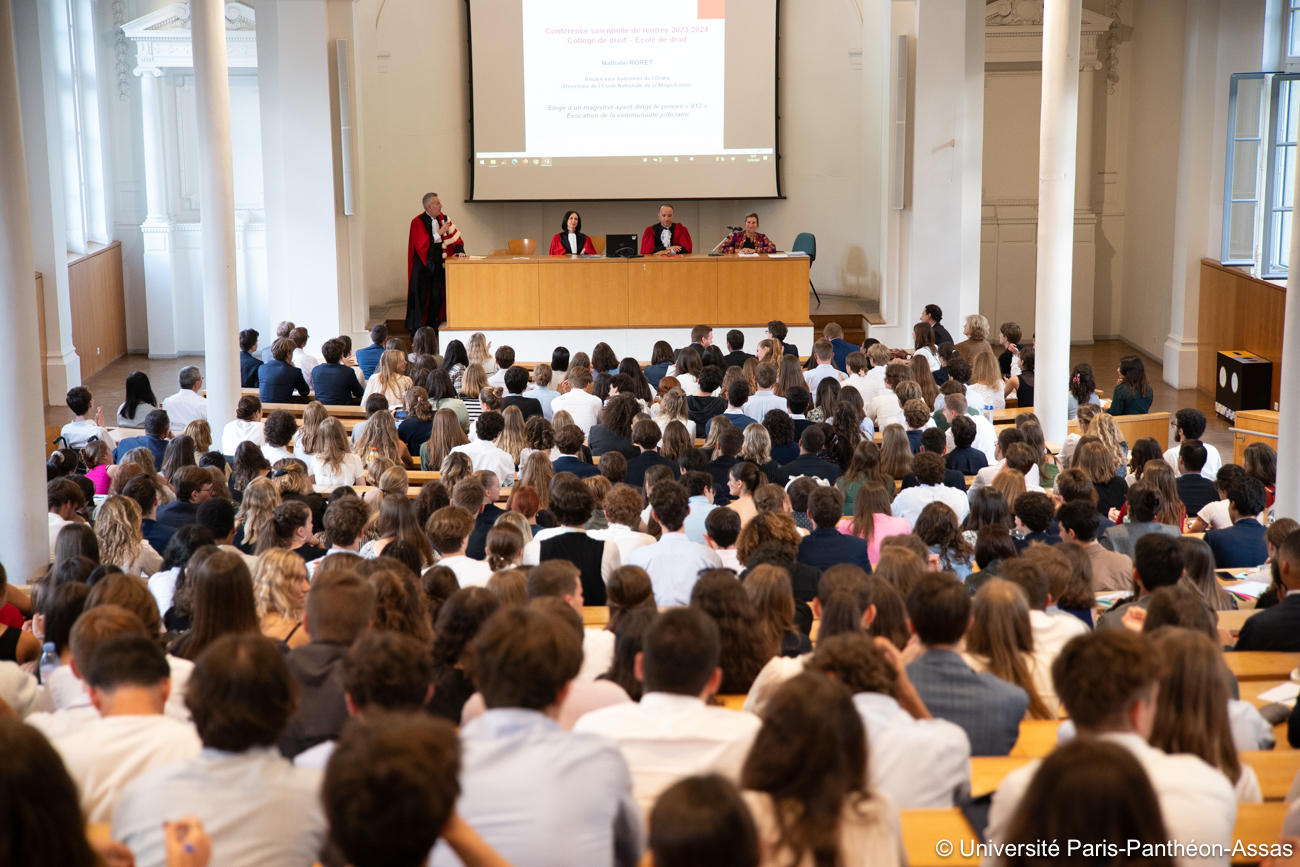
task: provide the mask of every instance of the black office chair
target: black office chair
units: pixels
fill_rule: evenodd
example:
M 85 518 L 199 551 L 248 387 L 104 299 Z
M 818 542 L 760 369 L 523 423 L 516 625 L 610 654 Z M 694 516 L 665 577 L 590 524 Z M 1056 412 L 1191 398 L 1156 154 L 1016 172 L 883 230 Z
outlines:
M 816 239 L 814 234 L 805 232 L 798 234 L 791 248 L 791 252 L 798 252 L 807 253 L 810 260 L 810 269 L 816 258 Z M 820 304 L 820 298 L 810 278 L 809 283 L 819 306 Z

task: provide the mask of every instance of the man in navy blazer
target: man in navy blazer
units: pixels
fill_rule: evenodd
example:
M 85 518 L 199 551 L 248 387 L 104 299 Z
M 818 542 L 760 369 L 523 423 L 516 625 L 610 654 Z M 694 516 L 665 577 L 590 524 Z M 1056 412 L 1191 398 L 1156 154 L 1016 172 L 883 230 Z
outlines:
M 354 355 L 363 373 L 367 379 L 373 375 L 376 368 L 384 351 L 384 345 L 388 338 L 388 331 L 385 324 L 381 323 L 374 326 L 370 332 L 371 345 L 357 350 Z
M 663 457 L 657 449 L 663 434 L 656 422 L 648 420 L 643 420 L 634 424 L 632 432 L 632 442 L 640 448 L 640 454 L 628 462 L 624 481 L 629 485 L 639 488 L 643 487 L 646 471 L 653 466 L 661 465 L 669 467 L 674 480 L 679 479 L 681 474 L 680 466 L 675 462 Z
M 842 475 L 839 466 L 816 457 L 825 443 L 825 437 L 820 428 L 814 426 L 805 429 L 799 440 L 800 456 L 776 470 L 772 482 L 784 486 L 793 478 L 802 475 L 821 478 L 832 484 Z
M 161 467 L 168 441 L 171 437 L 170 420 L 166 411 L 160 409 L 149 412 L 146 416 L 144 424 L 145 436 L 131 437 L 119 441 L 113 452 L 115 462 L 120 462 L 125 454 L 135 448 L 142 447 L 147 448 L 154 455 L 155 467 Z
M 833 566 L 846 563 L 858 566 L 867 573 L 871 573 L 867 542 L 859 537 L 840 533 L 836 528 L 842 514 L 844 499 L 838 488 L 819 486 L 808 494 L 807 513 L 816 526 L 800 543 L 796 562 L 807 564 L 823 571 Z
M 976 673 L 959 655 L 959 644 L 971 620 L 971 596 L 965 584 L 949 573 L 928 573 L 918 580 L 907 600 L 909 627 L 918 637 L 925 653 L 907 666 L 907 674 L 926 707 L 934 717 L 949 720 L 964 729 L 970 741 L 972 756 L 1006 756 L 1018 740 L 1020 723 L 1028 709 L 1029 699 L 1025 690 L 988 672 Z
M 1279 547 L 1276 563 L 1277 574 L 1286 592 L 1279 604 L 1263 610 L 1246 620 L 1241 629 L 1235 649 L 1243 651 L 1261 650 L 1287 652 L 1300 652 L 1300 530 L 1288 535 Z M 1289 739 L 1293 745 L 1300 741 L 1300 717 L 1293 713 L 1289 723 Z
M 729 386 L 727 397 L 728 407 L 721 415 L 726 417 L 734 427 L 743 432 L 748 425 L 762 423 L 744 413 L 744 407 L 750 397 L 750 390 L 747 382 L 738 379 Z M 714 417 L 707 420 L 704 429 L 704 437 L 708 435 Z
M 528 386 L 529 376 L 528 370 L 515 364 L 505 371 L 503 379 L 508 393 L 503 400 L 503 410 L 511 406 L 518 407 L 525 421 L 534 416 L 540 416 L 544 415 L 542 405 L 539 399 L 530 397 L 524 397 L 524 393 Z
M 823 330 L 823 337 L 830 342 L 834 355 L 833 362 L 835 367 L 841 371 L 847 373 L 847 358 L 850 353 L 861 351 L 861 348 L 843 339 L 843 329 L 838 323 L 833 322 L 826 325 Z
M 240 332 L 239 336 L 241 375 L 241 387 L 247 388 L 258 387 L 258 370 L 264 362 L 255 356 L 259 336 L 259 332 L 250 328 Z
M 214 495 L 214 487 L 211 475 L 206 469 L 191 466 L 182 468 L 173 474 L 172 481 L 176 486 L 176 500 L 159 508 L 156 519 L 159 523 L 178 529 L 189 524 L 197 523 L 197 514 L 199 506 Z
M 355 369 L 340 363 L 345 347 L 344 342 L 336 337 L 322 344 L 322 355 L 324 362 L 315 366 L 312 370 L 315 399 L 325 405 L 358 405 L 365 392 L 364 386 L 358 377 Z
M 143 537 L 157 553 L 162 554 L 178 528 L 156 521 L 156 514 L 158 489 L 152 480 L 141 474 L 130 480 L 122 489 L 122 495 L 134 500 L 140 508 L 142 516 L 141 526 Z
M 1233 522 L 1231 527 L 1206 531 L 1204 538 L 1214 555 L 1217 568 L 1231 568 L 1259 566 L 1267 561 L 1268 556 L 1265 538 L 1266 528 L 1254 517 L 1264 510 L 1266 503 L 1266 493 L 1263 483 L 1257 479 L 1243 474 L 1232 480 L 1228 489 L 1229 514 Z
M 600 471 L 596 466 L 583 462 L 577 455 L 581 450 L 584 438 L 581 429 L 575 425 L 567 425 L 555 433 L 555 444 L 561 453 L 561 457 L 557 458 L 552 465 L 554 473 L 569 472 L 581 479 L 599 475 Z
M 943 456 L 946 452 L 946 435 L 936 427 L 920 430 L 920 453 L 931 452 Z M 942 485 L 966 492 L 967 488 L 964 475 L 959 470 L 948 468 L 946 464 Z M 901 481 L 900 490 L 920 485 L 914 473 L 907 473 Z M 983 456 L 982 452 L 978 453 Z
M 300 369 L 288 362 L 296 346 L 293 341 L 286 338 L 278 338 L 272 346 L 272 361 L 263 364 L 259 371 L 259 397 L 263 403 L 284 403 L 290 401 L 295 391 L 305 398 L 310 396 L 311 391 Z

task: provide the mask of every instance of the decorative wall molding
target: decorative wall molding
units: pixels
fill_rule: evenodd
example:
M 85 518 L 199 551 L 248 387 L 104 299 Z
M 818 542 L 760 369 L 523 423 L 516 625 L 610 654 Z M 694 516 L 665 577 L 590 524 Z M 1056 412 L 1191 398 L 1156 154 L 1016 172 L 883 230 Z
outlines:
M 128 100 L 130 92 L 130 75 L 131 71 L 128 56 L 128 41 L 123 31 L 126 6 L 125 0 L 113 0 L 111 7 L 114 25 L 114 41 L 115 69 L 119 101 L 124 102 Z
M 193 68 L 193 54 L 191 38 L 190 4 L 177 2 L 121 26 L 124 37 L 136 43 L 137 65 L 133 72 L 138 76 L 146 74 L 159 75 L 163 68 Z M 228 67 L 257 67 L 255 13 L 253 7 L 233 1 L 225 4 L 227 55 Z
M 1107 93 L 1113 95 L 1119 79 L 1118 67 L 1119 61 L 1117 50 L 1121 40 L 1119 12 L 1122 0 L 1108 0 L 1107 14 L 1111 19 L 1111 23 L 1103 40 L 1105 44 L 1107 55 L 1104 66 L 1106 71 Z
M 1043 0 L 991 0 L 986 5 L 986 64 L 1007 63 L 1041 62 L 1043 49 L 1042 40 Z M 1081 69 L 1099 69 L 1099 42 L 1113 30 L 1113 18 L 1083 9 L 1081 24 L 1080 57 Z

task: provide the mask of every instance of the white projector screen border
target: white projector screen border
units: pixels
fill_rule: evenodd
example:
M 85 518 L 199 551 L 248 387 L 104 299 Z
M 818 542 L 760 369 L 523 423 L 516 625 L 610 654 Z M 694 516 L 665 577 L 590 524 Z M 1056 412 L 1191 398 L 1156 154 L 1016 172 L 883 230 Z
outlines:
M 720 161 L 731 162 L 738 156 L 755 164 L 756 171 L 738 182 L 693 172 L 662 182 L 646 176 L 625 182 L 629 165 L 619 165 L 620 157 L 611 157 L 609 164 L 571 166 L 566 177 L 527 185 L 522 195 L 512 182 L 509 194 L 501 194 L 501 181 L 488 182 L 479 173 L 493 171 L 486 156 L 479 156 L 479 134 L 509 112 L 523 119 L 524 101 L 522 90 L 511 97 L 517 101 L 494 112 L 480 111 L 478 101 L 484 89 L 475 87 L 473 8 L 476 2 L 481 7 L 514 0 L 465 0 L 470 94 L 470 191 L 466 203 L 628 201 L 784 200 L 781 173 L 780 32 L 780 0 L 771 0 L 771 18 L 764 13 L 758 20 L 771 22 L 771 149 L 744 148 Z M 538 166 L 537 172 L 562 174 L 563 165 Z M 522 4 L 527 0 L 519 0 L 521 13 L 518 21 L 507 21 L 506 26 L 517 25 L 522 43 Z M 734 8 L 752 7 L 752 0 L 730 0 Z M 654 157 L 641 157 L 649 169 L 655 161 Z M 505 157 L 495 171 L 505 170 Z M 747 156 L 739 151 L 759 151 Z M 665 162 L 673 157 L 661 157 L 657 162 Z M 490 19 L 502 24 L 499 16 Z M 523 56 L 518 61 L 522 72 Z

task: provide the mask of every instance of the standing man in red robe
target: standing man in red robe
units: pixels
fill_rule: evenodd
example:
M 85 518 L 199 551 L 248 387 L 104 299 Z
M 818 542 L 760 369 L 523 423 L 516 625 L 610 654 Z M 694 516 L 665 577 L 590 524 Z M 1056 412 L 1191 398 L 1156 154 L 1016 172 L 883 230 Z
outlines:
M 689 233 L 683 225 L 674 223 L 674 210 L 672 206 L 664 204 L 659 211 L 659 222 L 645 229 L 641 243 L 641 255 L 648 255 L 655 253 L 666 255 L 688 254 L 692 252 L 692 241 Z
M 437 330 L 446 317 L 446 293 L 445 260 L 451 256 L 461 257 L 465 255 L 463 242 L 457 228 L 443 212 L 437 193 L 428 193 L 423 198 L 424 211 L 411 221 L 408 242 L 408 300 L 405 324 L 412 336 L 420 327 L 429 326 Z

